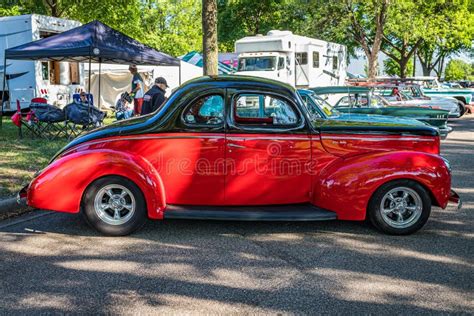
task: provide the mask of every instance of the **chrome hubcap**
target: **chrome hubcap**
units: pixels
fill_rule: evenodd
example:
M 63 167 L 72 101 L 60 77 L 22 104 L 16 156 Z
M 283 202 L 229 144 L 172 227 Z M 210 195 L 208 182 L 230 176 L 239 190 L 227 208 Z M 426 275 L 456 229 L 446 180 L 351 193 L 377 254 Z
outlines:
M 116 184 L 110 184 L 100 189 L 96 195 L 94 201 L 94 210 L 100 219 L 110 225 L 120 225 L 126 223 L 133 215 L 135 211 L 136 205 L 135 199 L 132 193 L 126 187 Z
M 406 187 L 399 187 L 393 189 L 386 193 L 382 199 L 380 206 L 380 209 L 383 220 L 392 227 L 397 228 L 407 228 L 414 224 L 421 216 L 423 207 L 421 198 L 417 192 L 410 188 Z

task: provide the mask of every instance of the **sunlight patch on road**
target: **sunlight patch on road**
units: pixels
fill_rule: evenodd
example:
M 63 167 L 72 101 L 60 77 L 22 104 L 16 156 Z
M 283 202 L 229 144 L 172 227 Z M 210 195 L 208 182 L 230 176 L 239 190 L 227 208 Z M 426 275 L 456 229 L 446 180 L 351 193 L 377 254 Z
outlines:
M 55 263 L 55 265 L 63 268 L 75 270 L 88 271 L 102 272 L 111 273 L 133 273 L 133 271 L 137 271 L 141 266 L 140 264 L 135 262 L 122 260 L 105 260 L 91 259 L 89 260 L 85 260 L 67 261 L 59 262 Z
M 472 267 L 472 264 L 459 258 L 452 256 L 437 255 L 433 254 L 405 249 L 398 247 L 387 247 L 387 245 L 374 242 L 373 240 L 369 241 L 363 241 L 358 238 L 357 243 L 354 242 L 354 238 L 345 238 L 338 234 L 333 239 L 334 244 L 338 244 L 357 252 L 373 256 L 376 255 L 385 256 L 389 255 L 398 258 L 402 257 L 416 259 L 422 261 L 429 261 L 446 264 L 453 264 Z M 399 245 L 403 247 L 403 244 Z
M 343 300 L 355 301 L 367 303 L 390 304 L 403 301 L 407 308 L 411 305 L 429 310 L 446 311 L 458 311 L 462 310 L 467 311 L 472 310 L 472 298 L 470 294 L 447 286 L 420 281 L 414 281 L 391 277 L 382 275 L 325 268 L 312 270 L 313 273 L 331 279 L 343 279 L 329 289 L 330 293 Z M 430 293 L 429 297 L 425 293 Z
M 53 294 L 33 293 L 23 298 L 19 301 L 19 305 L 26 306 L 33 309 L 33 308 L 40 309 L 38 308 L 46 309 L 44 308 L 55 309 L 65 311 L 69 310 L 73 305 L 69 297 L 58 295 L 57 293 Z

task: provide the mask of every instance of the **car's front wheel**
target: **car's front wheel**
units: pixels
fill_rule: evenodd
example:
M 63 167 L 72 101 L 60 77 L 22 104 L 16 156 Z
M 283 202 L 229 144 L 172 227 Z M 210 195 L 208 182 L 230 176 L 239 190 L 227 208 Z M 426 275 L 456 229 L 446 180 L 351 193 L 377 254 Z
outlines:
M 414 233 L 423 227 L 428 220 L 431 210 L 431 200 L 429 195 L 425 188 L 416 182 L 409 180 L 396 180 L 383 185 L 374 193 L 368 207 L 368 216 L 373 225 L 385 233 L 396 235 L 404 235 Z
M 126 178 L 115 176 L 107 176 L 99 179 L 93 182 L 87 189 L 84 195 L 82 203 L 83 213 L 88 223 L 100 232 L 107 235 L 120 236 L 129 234 L 141 227 L 146 222 L 146 204 L 142 193 L 135 183 Z

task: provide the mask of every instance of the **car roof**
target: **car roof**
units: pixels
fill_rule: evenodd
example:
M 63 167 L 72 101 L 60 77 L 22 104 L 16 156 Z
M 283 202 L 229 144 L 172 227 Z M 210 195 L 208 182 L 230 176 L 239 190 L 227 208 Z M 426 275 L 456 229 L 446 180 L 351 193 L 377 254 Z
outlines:
M 251 76 L 239 75 L 220 75 L 216 76 L 202 76 L 188 81 L 183 84 L 179 89 L 185 89 L 191 86 L 201 85 L 205 86 L 224 87 L 251 86 L 262 88 L 274 89 L 279 91 L 284 90 L 288 92 L 294 93 L 296 90 L 289 85 L 282 82 L 270 79 L 263 78 Z
M 317 94 L 340 93 L 362 93 L 369 92 L 371 89 L 367 87 L 353 86 L 329 86 L 325 87 L 321 87 L 311 88 L 310 90 L 316 93 Z

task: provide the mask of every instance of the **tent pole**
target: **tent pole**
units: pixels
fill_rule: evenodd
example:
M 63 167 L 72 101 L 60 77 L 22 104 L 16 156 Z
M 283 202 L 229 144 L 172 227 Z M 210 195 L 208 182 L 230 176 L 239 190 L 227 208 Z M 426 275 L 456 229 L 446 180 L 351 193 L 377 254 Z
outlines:
M 181 84 L 181 79 L 182 81 L 181 76 L 181 59 L 179 62 L 179 69 L 178 67 L 179 74 L 178 78 L 179 76 L 179 87 Z
M 91 97 L 91 56 L 89 56 L 89 68 L 88 85 L 88 96 L 89 94 L 88 101 L 88 105 L 90 109 L 91 103 L 90 101 Z
M 101 109 L 101 64 L 102 58 L 99 58 L 99 70 L 98 87 L 98 108 Z
M 6 53 L 4 59 L 3 78 L 3 84 L 2 95 L 2 99 L 0 105 L 1 105 L 0 120 L 0 128 L 2 128 L 3 124 L 3 109 L 5 96 L 6 80 Z

